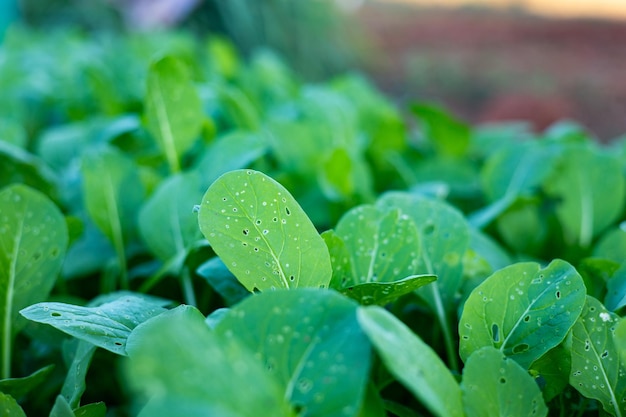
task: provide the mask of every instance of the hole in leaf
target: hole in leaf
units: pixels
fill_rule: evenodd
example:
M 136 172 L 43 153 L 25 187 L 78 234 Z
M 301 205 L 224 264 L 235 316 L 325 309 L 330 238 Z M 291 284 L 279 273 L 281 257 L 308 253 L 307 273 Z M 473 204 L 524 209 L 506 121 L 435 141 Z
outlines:
M 492 337 L 494 341 L 494 342 L 498 343 L 499 341 L 499 328 L 497 324 L 493 324 L 492 327 Z
M 294 275 L 290 275 L 289 278 L 289 280 L 293 282 L 294 280 L 295 282 L 295 277 Z
M 531 316 L 530 315 L 526 315 L 523 319 L 524 322 L 529 322 L 531 318 Z
M 115 342 L 113 343 L 117 346 L 121 346 L 124 345 L 120 342 Z
M 259 219 L 258 219 L 255 221 L 256 225 L 259 225 L 263 222 Z
M 513 347 L 513 350 L 512 350 L 514 354 L 519 354 L 527 351 L 528 349 L 529 351 L 529 345 L 524 343 L 520 344 L 519 344 Z
M 584 349 L 585 351 L 589 351 L 591 345 L 589 340 L 586 340 L 585 343 Z
M 232 210 L 233 212 L 237 212 L 239 210 L 235 207 L 233 207 Z
M 507 382 L 506 379 L 507 378 L 501 377 L 499 380 L 500 383 L 503 384 Z
M 433 224 L 429 224 L 424 227 L 423 232 L 425 235 L 429 235 L 433 233 L 435 229 L 435 227 Z
M 254 247 L 254 251 L 257 252 L 259 252 L 259 248 L 258 247 Z
M 53 317 L 60 317 L 63 315 L 60 313 L 56 312 L 52 312 L 51 315 Z
M 605 350 L 601 355 L 602 360 L 603 359 L 607 358 L 609 354 L 608 351 Z
M 272 221 L 275 222 L 279 221 L 278 220 L 278 218 L 277 217 L 273 217 Z
M 292 214 L 291 213 L 288 207 L 285 207 L 286 216 L 287 214 L 288 216 Z
M 249 230 L 247 229 L 243 229 L 243 234 L 247 236 L 249 234 Z
M 560 291 L 556 291 L 555 295 L 557 299 L 560 299 L 561 297 L 561 293 Z

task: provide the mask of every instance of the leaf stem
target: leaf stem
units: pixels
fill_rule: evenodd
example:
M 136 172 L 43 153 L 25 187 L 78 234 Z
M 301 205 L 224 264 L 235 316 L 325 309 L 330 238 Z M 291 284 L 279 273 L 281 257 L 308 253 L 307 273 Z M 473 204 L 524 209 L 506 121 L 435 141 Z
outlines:
M 432 284 L 431 287 L 433 289 L 436 313 L 439 322 L 443 333 L 445 348 L 451 370 L 457 374 L 459 371 L 459 367 L 456 350 L 449 324 L 447 314 L 442 304 L 438 286 Z
M 181 273 L 182 287 L 185 300 L 186 304 L 197 307 L 197 302 L 195 294 L 193 287 L 191 276 L 189 270 L 189 268 L 185 266 L 182 270 Z

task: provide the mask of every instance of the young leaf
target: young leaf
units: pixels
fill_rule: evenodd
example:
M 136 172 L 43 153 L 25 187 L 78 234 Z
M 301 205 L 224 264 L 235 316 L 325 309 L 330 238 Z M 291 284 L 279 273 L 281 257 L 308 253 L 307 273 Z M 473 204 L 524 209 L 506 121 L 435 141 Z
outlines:
M 370 354 L 369 345 L 356 320 L 356 304 L 333 292 L 314 289 L 297 289 L 299 290 L 267 292 L 248 298 L 228 312 L 216 327 L 216 332 L 227 339 L 234 338 L 263 361 L 269 374 L 278 382 L 285 398 L 297 409 L 306 410 L 306 415 L 327 417 L 354 416 L 359 410 L 364 394 L 369 370 Z M 258 317 L 270 317 L 259 325 Z
M 250 170 L 238 170 L 223 175 L 210 186 L 203 198 L 199 214 L 199 227 L 216 253 L 239 280 L 250 291 L 277 288 L 316 287 L 327 287 L 332 274 L 329 254 L 326 245 L 305 213 L 287 190 L 275 181 L 262 173 Z
M 569 349 L 565 346 L 567 339 L 566 341 L 558 345 L 554 348 L 550 350 L 537 360 L 530 366 L 530 374 L 535 377 L 537 384 L 541 387 L 545 401 L 548 402 L 555 397 L 563 392 L 564 389 L 568 386 L 571 367 L 571 355 Z
M 163 153 L 166 157 L 172 173 L 180 172 L 180 158 L 193 144 L 200 132 L 204 116 L 200 99 L 183 62 L 173 57 L 164 57 L 151 65 L 148 75 L 145 109 L 148 129 L 157 142 Z
M 126 355 L 126 340 L 131 332 L 138 324 L 165 311 L 160 305 L 135 296 L 123 296 L 114 301 L 108 302 L 97 307 L 86 307 L 54 302 L 37 303 L 20 311 L 23 316 L 33 321 L 48 324 L 70 335 L 120 355 Z
M 14 398 L 7 394 L 0 392 L 0 411 L 2 411 L 2 417 L 27 417 L 23 410 Z
M 160 260 L 166 261 L 190 248 L 190 246 L 201 238 L 197 223 L 197 217 L 192 208 L 202 196 L 199 174 L 195 172 L 173 175 L 161 183 L 149 200 L 144 204 L 139 213 L 139 229 L 145 243 Z
M 556 214 L 560 221 L 567 242 L 577 244 L 583 247 L 587 247 L 591 244 L 594 237 L 619 217 L 623 210 L 626 192 L 626 182 L 622 170 L 622 166 L 618 158 L 607 153 L 602 153 L 590 147 L 572 147 L 563 155 L 559 169 L 555 171 L 555 175 L 548 178 L 544 185 L 546 193 L 551 196 L 559 199 L 559 204 L 556 210 Z
M 606 412 L 618 417 L 626 416 L 626 365 L 613 339 L 616 326 L 620 320 L 618 316 L 610 312 L 597 300 L 588 296 L 584 310 L 572 328 L 572 343 L 571 347 L 572 363 L 570 378 L 570 384 L 586 397 L 598 400 Z
M 36 388 L 48 379 L 55 366 L 53 365 L 49 365 L 36 371 L 27 377 L 19 378 L 11 378 L 0 380 L 0 392 L 4 393 L 13 397 L 13 398 L 20 399 Z
M 472 353 L 468 359 L 463 371 L 463 378 L 461 386 L 463 393 L 463 404 L 467 417 L 499 416 L 522 417 L 535 416 L 540 417 L 548 415 L 548 409 L 545 404 L 538 386 L 530 375 L 519 364 L 503 355 L 500 350 L 487 346 Z
M 86 389 L 86 383 L 85 379 L 94 353 L 96 349 L 96 345 L 83 340 L 71 339 L 64 344 L 64 348 L 72 352 L 68 355 L 71 359 L 63 386 L 61 390 L 61 395 L 67 402 L 70 406 L 75 408 L 79 406 L 81 397 Z
M 212 415 L 221 416 L 258 417 L 260 409 L 264 415 L 279 417 L 294 417 L 277 381 L 271 377 L 258 359 L 247 349 L 234 339 L 219 336 L 208 328 L 200 311 L 190 306 L 181 306 L 139 325 L 129 336 L 127 346 L 130 360 L 125 363 L 126 378 L 135 390 L 147 394 L 150 399 L 140 414 L 145 417 L 182 415 L 192 417 Z
M 372 282 L 360 284 L 340 289 L 338 291 L 363 305 L 368 305 L 375 304 L 383 306 L 430 283 L 436 281 L 437 277 L 434 275 L 413 275 L 400 280 L 389 282 Z
M 400 381 L 434 414 L 441 417 L 456 416 L 464 416 L 463 409 L 461 405 L 461 391 L 458 384 L 446 366 L 432 349 L 392 314 L 381 308 L 372 306 L 358 308 L 357 316 L 360 324 L 372 343 L 389 371 Z
M 55 282 L 64 257 L 68 240 L 67 226 L 62 215 L 56 206 L 44 195 L 24 185 L 13 185 L 0 190 L 0 350 L 2 354 L 0 365 L 0 379 L 10 378 L 11 355 L 13 338 L 17 332 L 25 323 L 18 314 L 19 310 L 42 299 L 46 298 Z
M 542 270 L 537 263 L 518 263 L 497 271 L 473 290 L 465 304 L 459 325 L 460 345 L 460 356 L 465 361 L 475 351 L 485 346 L 493 346 L 516 361 L 526 369 L 546 352 L 561 343 L 581 313 L 585 300 L 585 288 L 581 277 L 571 265 L 561 260 L 555 260 Z

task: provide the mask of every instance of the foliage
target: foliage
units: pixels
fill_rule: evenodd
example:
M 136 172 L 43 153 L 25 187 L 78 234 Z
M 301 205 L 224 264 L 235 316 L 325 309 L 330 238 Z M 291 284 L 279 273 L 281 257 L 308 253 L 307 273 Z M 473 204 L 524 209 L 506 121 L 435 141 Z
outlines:
M 625 158 L 623 141 L 603 148 L 575 123 L 559 124 L 538 135 L 515 126 L 470 126 L 440 108 L 421 102 L 411 108 L 419 126 L 404 122 L 401 113 L 360 76 L 348 75 L 317 85 L 302 84 L 278 58 L 264 51 L 247 64 L 221 39 L 195 40 L 181 33 L 87 40 L 77 33 L 38 34 L 11 29 L 0 51 L 0 312 L 1 353 L 0 407 L 6 415 L 97 416 L 257 416 L 260 409 L 272 416 L 339 416 L 380 417 L 391 415 L 481 416 L 626 415 L 626 327 L 623 319 L 626 303 Z

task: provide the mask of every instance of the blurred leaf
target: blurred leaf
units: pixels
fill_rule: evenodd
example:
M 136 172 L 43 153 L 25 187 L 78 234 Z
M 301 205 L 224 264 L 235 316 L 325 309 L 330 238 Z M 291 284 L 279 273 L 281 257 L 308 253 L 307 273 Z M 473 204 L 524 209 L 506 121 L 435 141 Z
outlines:
M 230 271 L 219 257 L 213 257 L 198 267 L 196 273 L 207 281 L 212 288 L 223 298 L 227 305 L 231 306 L 236 304 L 251 294 L 237 279 Z
M 548 402 L 563 392 L 569 383 L 571 368 L 571 355 L 564 342 L 550 350 L 533 363 L 530 367 L 530 374 L 535 377 L 537 384 L 541 387 L 545 401 Z
M 0 409 L 3 413 L 3 417 L 27 417 L 23 410 L 14 398 L 7 394 L 0 392 Z
M 22 183 L 38 190 L 47 195 L 53 199 L 57 197 L 57 181 L 56 174 L 40 159 L 15 145 L 0 140 L 0 187 L 9 185 L 13 183 Z
M 172 174 L 181 170 L 180 161 L 182 156 L 193 144 L 199 135 L 204 117 L 199 96 L 192 82 L 184 63 L 175 57 L 165 57 L 151 64 L 147 84 L 147 94 L 145 102 L 145 113 L 148 129 L 157 142 L 167 160 Z
M 607 282 L 607 293 L 604 302 L 607 309 L 613 311 L 617 311 L 626 306 L 626 261 L 624 261 Z
M 44 382 L 47 380 L 54 368 L 54 365 L 49 365 L 38 370 L 26 377 L 18 378 L 9 378 L 0 380 L 0 392 L 17 399 L 21 399 Z
M 420 121 L 426 137 L 432 142 L 437 154 L 455 157 L 464 156 L 469 148 L 471 132 L 470 127 L 465 123 L 459 120 L 444 110 L 440 108 L 426 104 L 415 104 L 410 108 Z

